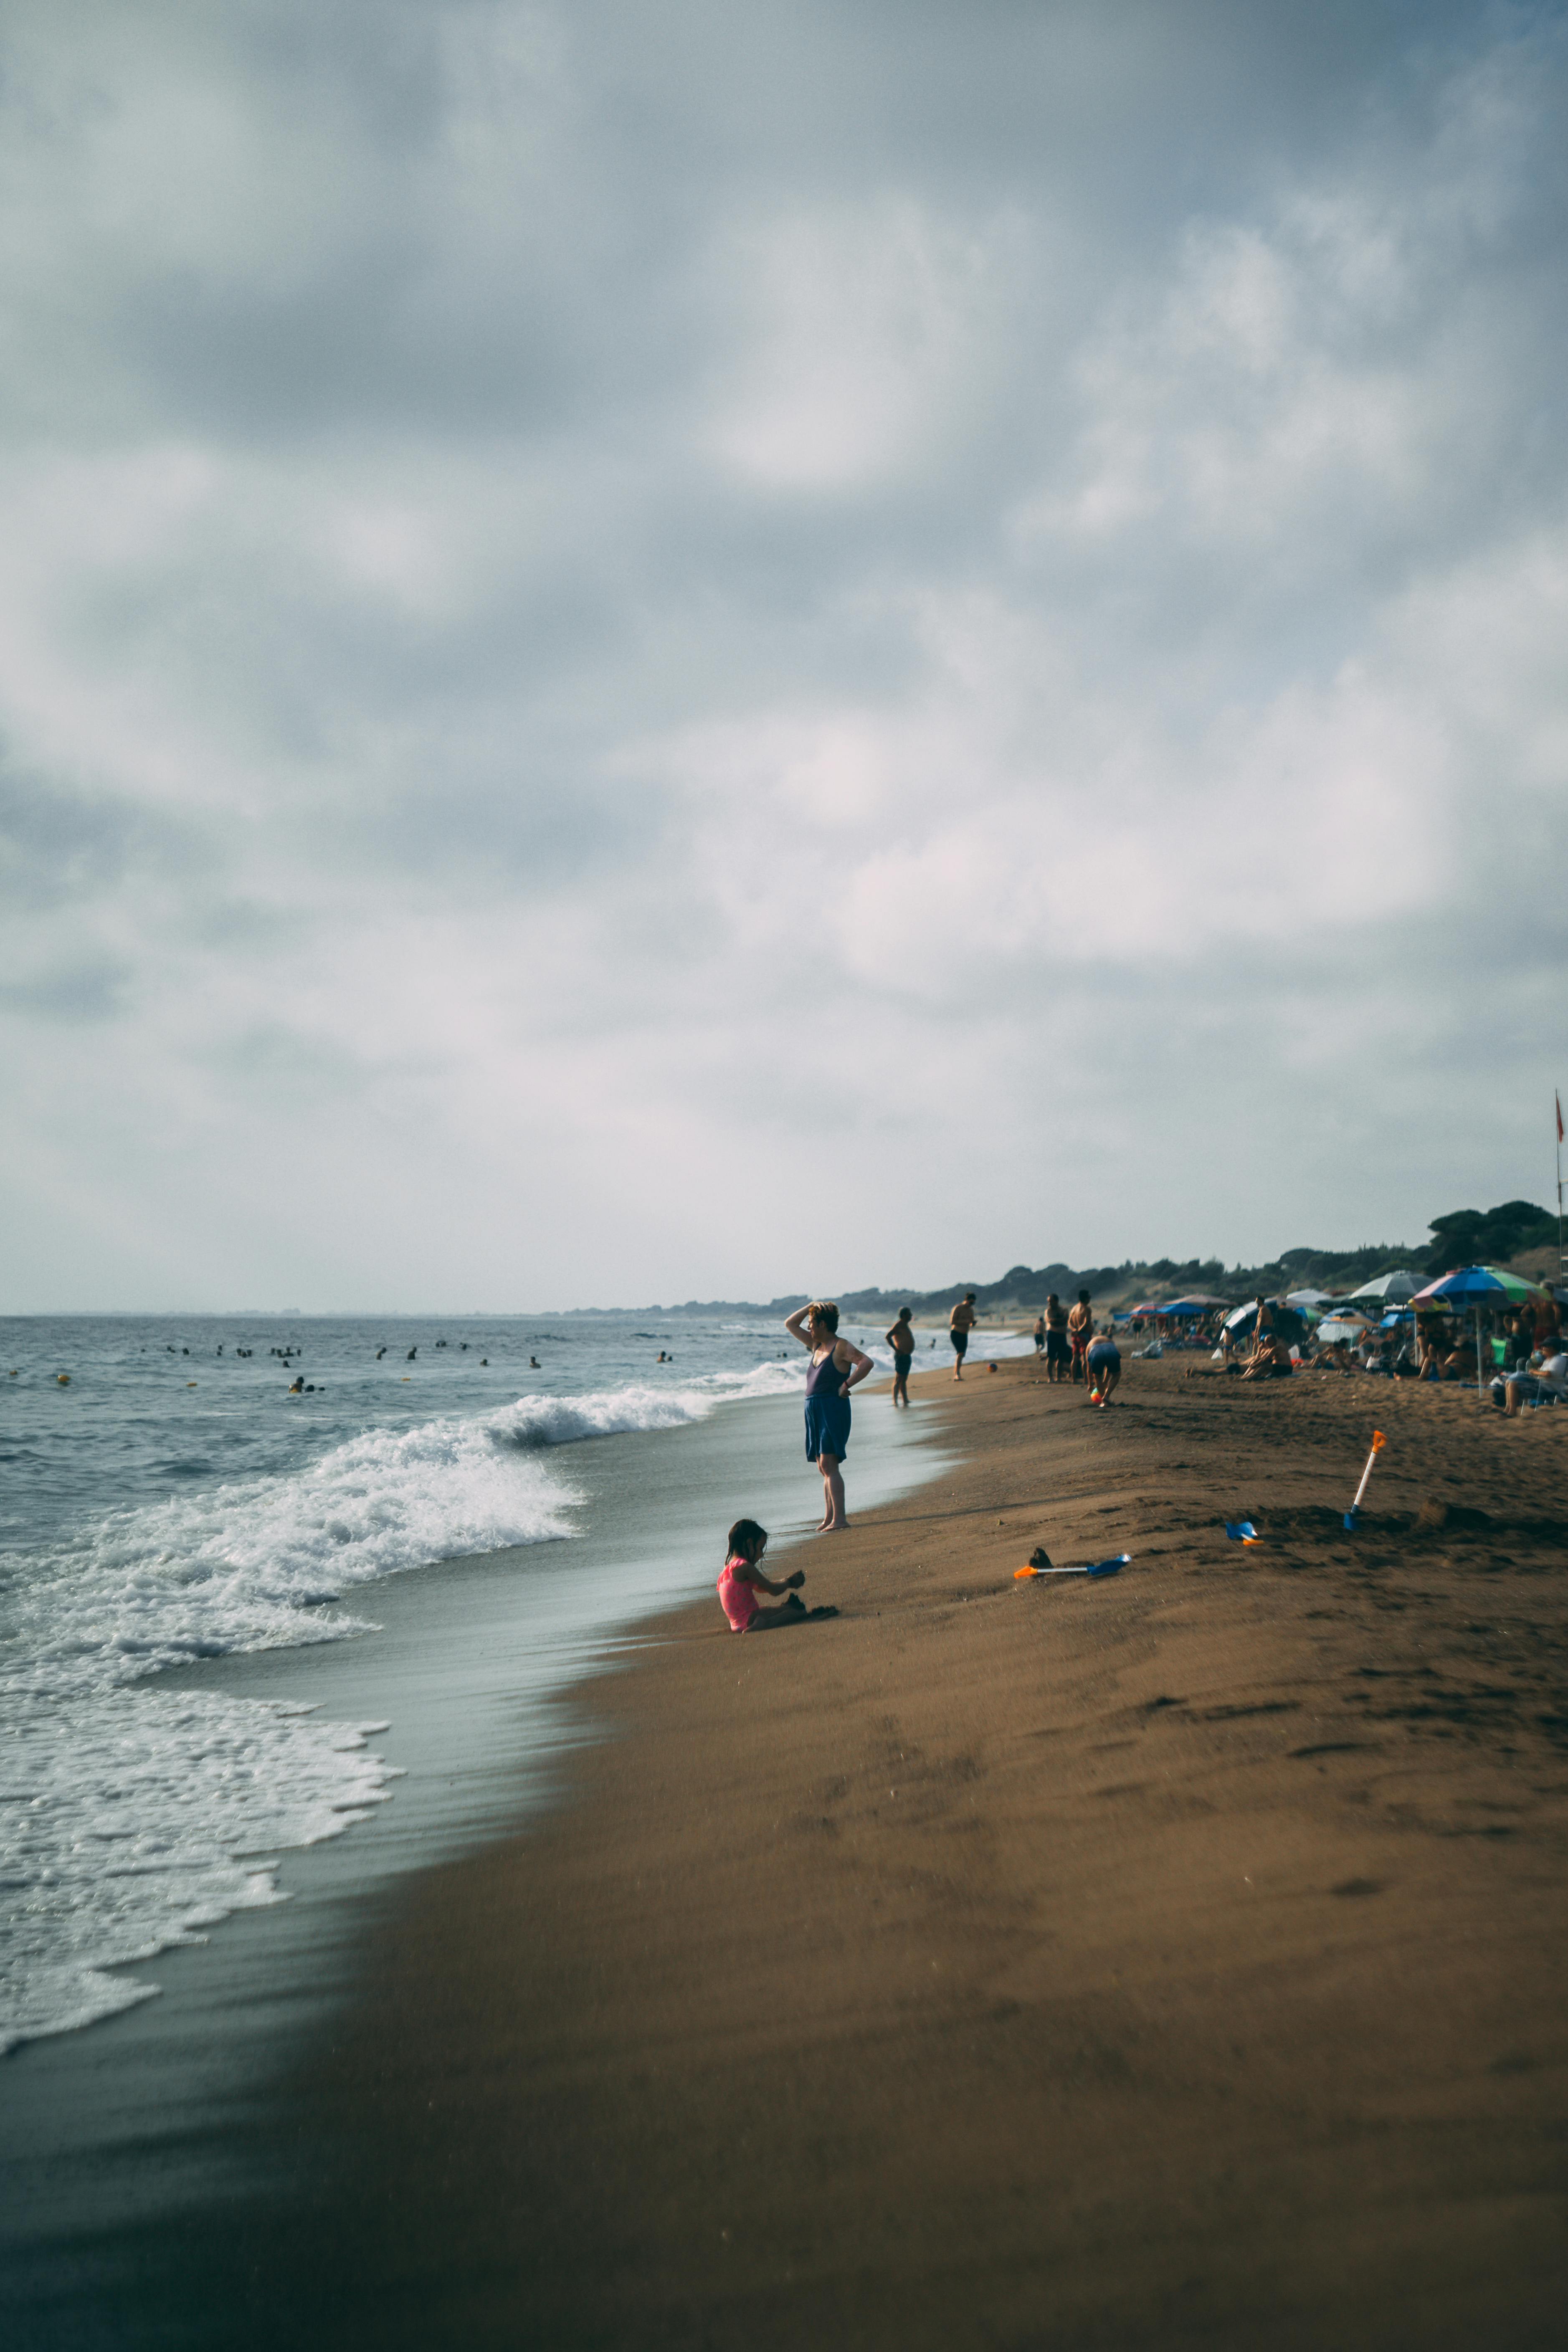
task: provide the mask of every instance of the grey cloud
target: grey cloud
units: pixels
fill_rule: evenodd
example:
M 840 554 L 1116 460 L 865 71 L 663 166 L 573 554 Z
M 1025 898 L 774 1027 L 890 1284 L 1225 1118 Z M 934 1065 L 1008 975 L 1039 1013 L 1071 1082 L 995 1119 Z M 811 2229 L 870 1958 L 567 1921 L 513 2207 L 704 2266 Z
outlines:
M 21 980 L 0 980 L 0 1005 L 19 1017 L 72 1025 L 99 1024 L 124 1019 L 133 1010 L 130 993 L 133 974 L 131 966 L 109 961 L 68 966 Z
M 125 884 L 135 871 L 151 867 L 191 873 L 210 863 L 196 829 L 121 797 L 94 793 L 18 763 L 0 750 L 0 899 L 20 913 L 39 913 L 98 897 Z
M 28 930 L 26 972 L 99 971 L 100 1002 L 132 1006 L 145 1068 L 199 1129 L 205 1089 L 238 1121 L 306 1103 L 345 1198 L 368 1123 L 412 1223 L 428 1227 L 431 1181 L 409 1112 L 489 1138 L 498 1227 L 518 1104 L 545 1101 L 565 1223 L 601 1160 L 605 1105 L 635 1101 L 662 1178 L 623 1212 L 638 1297 L 736 1286 L 702 1270 L 727 1218 L 721 1144 L 735 1117 L 766 1132 L 782 1197 L 810 1167 L 809 1122 L 829 1106 L 852 1155 L 931 1130 L 931 1181 L 907 1203 L 845 1204 L 842 1247 L 936 1276 L 952 1211 L 1000 1263 L 1200 1244 L 1227 1256 L 1400 1218 L 1399 1184 L 1486 1196 L 1485 1152 L 1513 1150 L 1515 1107 L 1544 1082 L 1565 814 L 1559 630 L 1568 497 L 1563 430 L 1568 51 L 1560 8 L 1471 5 L 879 5 L 329 7 L 257 0 L 222 12 L 24 7 L 6 40 L 4 304 L 15 352 L 0 445 L 1 658 L 0 887 L 35 919 L 75 909 L 62 942 Z M 973 1087 L 995 1150 L 978 1176 L 947 1104 Z M 1231 1094 L 1255 1112 L 1214 1175 L 1215 1104 Z M 1369 1167 L 1354 1102 L 1393 1112 L 1388 1166 Z M 446 1265 L 463 1296 L 490 1264 L 457 1237 Z M 1020 1233 L 1035 1171 L 1058 1231 Z M 1424 1118 L 1450 1087 L 1490 1118 Z
M 374 1074 L 368 1060 L 330 1036 L 313 1035 L 286 1024 L 275 1023 L 253 1027 L 224 1040 L 205 1057 L 215 1075 L 247 1087 L 259 1087 L 274 1098 L 292 1104 L 313 1099 L 351 1100 L 363 1096 Z

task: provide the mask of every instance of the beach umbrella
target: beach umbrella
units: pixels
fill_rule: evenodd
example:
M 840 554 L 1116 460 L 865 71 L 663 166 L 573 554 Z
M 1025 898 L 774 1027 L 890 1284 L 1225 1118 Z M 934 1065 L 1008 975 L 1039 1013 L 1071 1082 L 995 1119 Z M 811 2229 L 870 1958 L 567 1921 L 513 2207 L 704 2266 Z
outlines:
M 1452 1271 L 1413 1295 L 1415 1305 L 1443 1302 L 1468 1311 L 1478 1307 L 1496 1309 L 1542 1297 L 1542 1287 L 1507 1270 L 1479 1265 Z
M 1337 1315 L 1321 1319 L 1317 1325 L 1316 1337 L 1321 1340 L 1335 1341 L 1359 1339 L 1371 1328 L 1370 1323 L 1361 1316 Z
M 1542 1297 L 1541 1288 L 1507 1270 L 1474 1265 L 1452 1271 L 1415 1294 L 1413 1305 L 1417 1308 L 1426 1305 L 1445 1306 L 1458 1313 L 1473 1312 L 1475 1317 L 1479 1391 L 1482 1391 L 1480 1320 L 1482 1313 Z
M 1332 1303 L 1335 1296 L 1317 1289 L 1304 1288 L 1285 1294 L 1286 1303 L 1302 1310 L 1308 1310 Z
M 1281 1298 L 1269 1298 L 1264 1302 L 1272 1309 L 1276 1329 L 1284 1336 L 1300 1338 L 1306 1331 L 1305 1319 L 1297 1309 L 1289 1306 Z M 1239 1338 L 1255 1328 L 1257 1310 L 1254 1302 L 1247 1302 L 1237 1307 L 1225 1318 L 1224 1328 Z
M 1419 1284 L 1419 1275 L 1408 1269 L 1399 1269 L 1382 1276 L 1358 1288 L 1349 1296 L 1352 1298 L 1380 1298 L 1391 1303 L 1406 1303 L 1415 1296 Z

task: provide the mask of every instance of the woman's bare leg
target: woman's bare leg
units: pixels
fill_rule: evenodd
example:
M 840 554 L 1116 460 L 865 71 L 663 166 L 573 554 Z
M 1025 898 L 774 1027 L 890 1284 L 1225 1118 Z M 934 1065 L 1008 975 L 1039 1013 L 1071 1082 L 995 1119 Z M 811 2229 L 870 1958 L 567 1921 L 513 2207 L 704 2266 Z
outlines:
M 847 1527 L 844 1490 L 838 1458 L 825 1452 L 819 1457 L 825 1489 L 826 1515 L 819 1532 L 836 1531 Z

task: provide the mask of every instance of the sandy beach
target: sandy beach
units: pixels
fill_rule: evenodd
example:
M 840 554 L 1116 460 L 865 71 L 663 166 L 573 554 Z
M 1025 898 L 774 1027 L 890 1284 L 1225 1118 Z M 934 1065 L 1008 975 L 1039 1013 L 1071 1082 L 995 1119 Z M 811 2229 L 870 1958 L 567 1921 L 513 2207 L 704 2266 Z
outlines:
M 912 1384 L 956 1464 L 938 1484 L 794 1555 L 839 1619 L 737 1641 L 713 1603 L 668 1618 L 582 1696 L 599 1730 L 560 1812 L 508 1842 L 405 1883 L 366 1952 L 363 1990 L 285 2098 L 291 2189 L 183 2248 L 193 2342 L 219 2308 L 227 2332 L 323 2343 L 584 2346 L 1543 2346 L 1560 2341 L 1568 2269 L 1568 2014 L 1560 1957 L 1568 1919 L 1568 1529 L 1559 1516 L 1568 1414 L 1545 1411 L 1505 1427 L 1467 1393 L 1304 1375 L 1258 1388 L 1177 1360 L 1131 1365 L 1119 1404 L 1101 1413 L 1023 1361 L 987 1375 L 983 1358 L 960 1386 L 932 1371 Z M 1042 1540 L 1058 1562 L 1132 1553 L 1116 1579 L 1016 1584 L 1012 1572 Z M 1359 1534 L 1341 1528 L 1374 1423 L 1388 1433 Z M 1222 1523 L 1246 1514 L 1266 1539 L 1244 1549 Z

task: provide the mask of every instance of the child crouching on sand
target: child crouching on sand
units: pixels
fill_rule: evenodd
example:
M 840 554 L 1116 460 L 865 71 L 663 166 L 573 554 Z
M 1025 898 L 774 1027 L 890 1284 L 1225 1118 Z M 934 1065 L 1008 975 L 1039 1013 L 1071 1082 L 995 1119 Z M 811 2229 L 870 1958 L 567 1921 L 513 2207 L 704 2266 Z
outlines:
M 797 1570 L 781 1583 L 771 1581 L 760 1565 L 768 1539 L 768 1532 L 751 1518 L 740 1518 L 730 1530 L 725 1564 L 718 1580 L 719 1598 L 733 1632 L 764 1631 L 783 1623 L 837 1614 L 831 1607 L 807 1611 L 798 1597 L 798 1588 L 805 1583 L 805 1571 Z M 787 1596 L 782 1606 L 772 1610 L 760 1606 L 758 1591 Z

